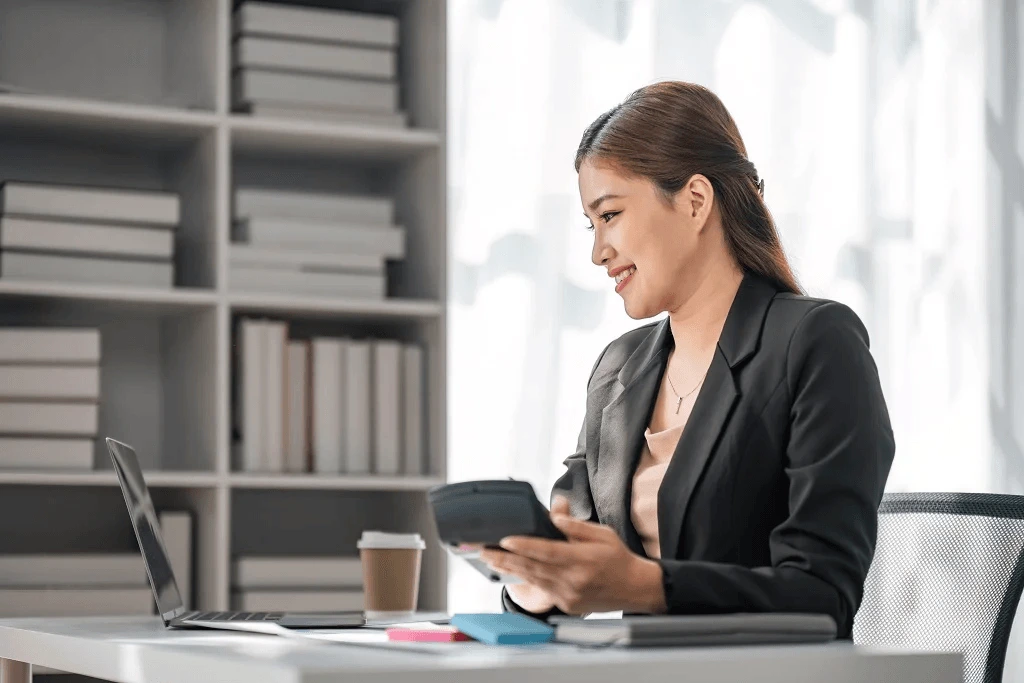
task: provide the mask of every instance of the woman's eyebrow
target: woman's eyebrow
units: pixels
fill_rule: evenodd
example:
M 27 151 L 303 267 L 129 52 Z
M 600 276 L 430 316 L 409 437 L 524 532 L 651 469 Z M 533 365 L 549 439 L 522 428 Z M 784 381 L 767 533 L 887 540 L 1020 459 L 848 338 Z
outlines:
M 621 198 L 623 196 L 618 194 L 607 193 L 600 196 L 591 202 L 589 206 L 590 211 L 596 211 L 599 206 L 606 200 Z

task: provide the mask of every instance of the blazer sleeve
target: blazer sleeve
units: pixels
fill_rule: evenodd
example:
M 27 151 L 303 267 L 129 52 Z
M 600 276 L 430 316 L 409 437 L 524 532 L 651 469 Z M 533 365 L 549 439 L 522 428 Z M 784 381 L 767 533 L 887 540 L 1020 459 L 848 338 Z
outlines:
M 695 613 L 761 611 L 827 613 L 835 619 L 839 637 L 848 639 L 874 551 L 877 531 L 877 512 L 894 454 L 894 439 L 875 364 L 871 356 L 867 332 L 858 317 L 845 305 L 829 302 L 810 310 L 798 324 L 788 346 L 786 379 L 791 405 L 785 473 L 789 480 L 788 517 L 769 534 L 771 566 L 753 568 L 709 562 L 660 559 L 669 613 Z
M 566 471 L 556 482 L 553 487 L 551 497 L 552 503 L 555 496 L 563 496 L 569 500 L 571 514 L 577 518 L 596 522 L 596 512 L 590 488 L 586 462 L 586 431 L 588 420 L 586 415 L 579 435 L 575 452 L 564 460 Z M 504 611 L 513 611 L 543 619 L 563 612 L 556 608 L 541 614 L 532 613 L 522 608 L 513 601 L 507 591 L 503 587 L 501 597 Z M 593 377 L 603 358 L 608 347 L 599 356 L 593 367 L 588 380 L 588 394 Z

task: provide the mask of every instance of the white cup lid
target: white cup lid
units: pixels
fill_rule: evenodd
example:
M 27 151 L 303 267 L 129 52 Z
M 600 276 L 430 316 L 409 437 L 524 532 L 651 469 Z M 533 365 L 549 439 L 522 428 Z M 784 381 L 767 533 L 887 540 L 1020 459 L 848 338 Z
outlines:
M 364 531 L 361 538 L 357 544 L 357 548 L 362 549 L 425 549 L 425 543 L 422 537 L 417 533 L 406 534 L 375 531 Z

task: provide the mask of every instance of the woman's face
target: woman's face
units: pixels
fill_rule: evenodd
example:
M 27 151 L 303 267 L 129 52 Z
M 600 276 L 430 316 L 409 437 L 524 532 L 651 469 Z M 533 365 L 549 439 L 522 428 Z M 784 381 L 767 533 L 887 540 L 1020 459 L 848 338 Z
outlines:
M 585 160 L 579 171 L 579 189 L 585 213 L 594 229 L 593 263 L 606 269 L 618 294 L 623 298 L 626 312 L 633 319 L 643 319 L 676 309 L 694 288 L 700 277 L 701 235 L 710 210 L 711 188 L 701 176 L 695 176 L 671 201 L 647 178 L 625 175 L 610 164 Z

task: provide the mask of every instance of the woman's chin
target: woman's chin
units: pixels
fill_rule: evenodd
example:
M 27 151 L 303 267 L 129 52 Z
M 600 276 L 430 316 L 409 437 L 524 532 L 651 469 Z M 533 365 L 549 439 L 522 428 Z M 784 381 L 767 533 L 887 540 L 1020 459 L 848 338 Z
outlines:
M 645 301 L 637 301 L 627 297 L 624 300 L 624 308 L 626 313 L 631 319 L 638 320 L 642 320 L 656 316 L 660 311 L 656 310 Z

